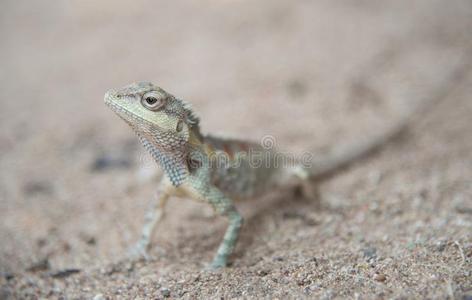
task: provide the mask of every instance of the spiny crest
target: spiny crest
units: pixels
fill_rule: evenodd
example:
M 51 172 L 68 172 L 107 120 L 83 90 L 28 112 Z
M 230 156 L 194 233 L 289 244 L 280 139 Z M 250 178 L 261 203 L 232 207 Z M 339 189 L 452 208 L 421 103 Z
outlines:
M 195 113 L 192 108 L 192 105 L 188 102 L 184 100 L 179 99 L 181 102 L 185 112 L 186 112 L 189 126 L 194 127 L 199 127 L 199 124 L 200 120 L 198 116 Z

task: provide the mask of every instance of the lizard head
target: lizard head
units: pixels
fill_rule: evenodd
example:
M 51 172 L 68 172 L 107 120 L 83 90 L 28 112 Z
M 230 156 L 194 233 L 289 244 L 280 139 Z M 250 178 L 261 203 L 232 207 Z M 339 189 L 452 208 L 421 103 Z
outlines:
M 104 99 L 106 104 L 117 114 L 135 130 L 139 133 L 153 132 L 156 135 L 166 136 L 170 139 L 168 144 L 163 140 L 159 146 L 171 150 L 172 142 L 171 140 L 183 142 L 188 141 L 191 129 L 198 129 L 199 120 L 192 111 L 188 103 L 175 97 L 161 88 L 148 82 L 140 82 L 134 83 L 117 90 L 109 90 L 105 95 Z
M 183 176 L 182 172 L 184 172 L 187 156 L 189 149 L 189 142 L 192 136 L 199 136 L 199 119 L 192 111 L 188 103 L 173 96 L 159 87 L 147 82 L 134 83 L 117 90 L 111 90 L 106 93 L 104 99 L 106 104 L 121 118 L 132 127 L 146 148 L 151 154 L 164 168 L 169 173 L 176 172 L 180 174 L 170 174 L 171 179 L 176 176 Z M 181 179 L 173 179 L 177 182 Z

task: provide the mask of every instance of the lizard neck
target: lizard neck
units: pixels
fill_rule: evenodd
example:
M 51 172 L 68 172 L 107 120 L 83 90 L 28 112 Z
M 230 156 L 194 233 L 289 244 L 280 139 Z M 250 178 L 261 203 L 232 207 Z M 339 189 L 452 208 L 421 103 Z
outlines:
M 154 159 L 163 169 L 174 186 L 178 186 L 185 181 L 189 174 L 188 163 L 190 155 L 197 148 L 200 141 L 199 131 L 195 131 L 191 128 L 187 137 L 183 137 L 161 130 L 159 127 L 152 124 L 144 124 L 148 126 L 132 123 L 129 125 L 131 125 L 146 150 L 151 154 Z M 190 142 L 194 143 L 196 145 L 191 147 Z
M 204 144 L 204 140 L 203 136 L 200 131 L 198 127 L 193 127 L 195 128 L 191 128 L 189 132 L 189 138 L 188 142 L 191 149 L 192 146 L 199 146 L 203 144 Z
M 193 128 L 190 132 L 190 134 L 188 144 L 188 150 L 189 154 L 193 152 L 199 152 L 204 155 L 210 158 L 212 154 L 214 154 L 215 149 L 209 144 L 205 141 L 205 138 L 201 133 L 198 128 Z

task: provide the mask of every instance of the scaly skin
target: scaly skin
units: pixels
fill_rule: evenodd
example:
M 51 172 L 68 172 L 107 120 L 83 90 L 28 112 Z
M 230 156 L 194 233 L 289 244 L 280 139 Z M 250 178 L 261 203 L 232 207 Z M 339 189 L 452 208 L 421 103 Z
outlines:
M 331 159 L 323 160 L 311 169 L 300 164 L 290 167 L 274 164 L 275 153 L 273 149 L 267 149 L 257 144 L 241 141 L 221 139 L 203 135 L 199 129 L 199 120 L 185 101 L 178 99 L 151 83 L 142 82 L 129 85 L 119 90 L 109 90 L 105 96 L 105 103 L 126 122 L 131 126 L 146 149 L 163 169 L 166 175 L 160 185 L 155 207 L 147 213 L 140 241 L 136 247 L 134 254 L 145 256 L 156 224 L 163 218 L 166 201 L 171 196 L 183 196 L 207 202 L 220 214 L 228 218 L 229 224 L 223 239 L 211 264 L 211 269 L 227 266 L 228 257 L 234 249 L 243 220 L 233 203 L 233 199 L 253 197 L 276 185 L 280 185 L 295 180 L 302 181 L 323 174 L 348 163 L 381 143 L 398 131 L 401 127 L 397 126 L 386 131 L 380 137 L 376 137 L 352 149 L 337 154 Z

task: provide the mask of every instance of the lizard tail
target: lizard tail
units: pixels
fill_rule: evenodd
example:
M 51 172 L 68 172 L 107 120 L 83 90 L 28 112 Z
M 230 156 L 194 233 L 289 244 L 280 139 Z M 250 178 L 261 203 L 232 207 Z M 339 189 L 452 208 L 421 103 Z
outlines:
M 355 144 L 348 147 L 339 148 L 325 157 L 321 156 L 316 158 L 309 163 L 309 166 L 304 167 L 307 177 L 311 179 L 318 179 L 322 177 L 327 177 L 340 170 L 349 167 L 352 163 L 369 155 L 378 150 L 390 141 L 397 137 L 406 129 L 410 119 L 408 116 L 381 130 L 379 130 L 368 136 L 360 139 Z
M 377 150 L 402 133 L 412 122 L 417 116 L 426 114 L 426 110 L 437 105 L 438 102 L 445 98 L 459 83 L 464 81 L 472 63 L 469 58 L 465 63 L 454 69 L 445 80 L 434 89 L 432 94 L 426 95 L 415 104 L 413 108 L 408 109 L 399 120 L 395 121 L 381 130 L 376 131 L 371 134 L 367 134 L 366 136 L 350 147 L 338 149 L 326 157 L 317 157 L 307 165 L 306 165 L 294 171 L 298 176 L 313 179 L 319 179 L 322 177 L 328 177 L 334 173 L 348 166 L 358 160 Z

